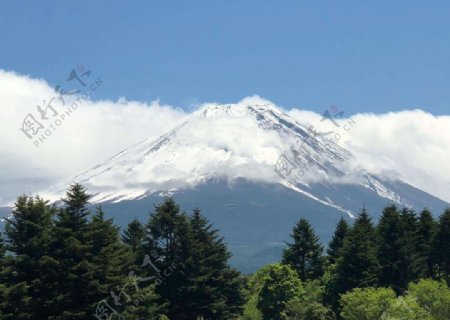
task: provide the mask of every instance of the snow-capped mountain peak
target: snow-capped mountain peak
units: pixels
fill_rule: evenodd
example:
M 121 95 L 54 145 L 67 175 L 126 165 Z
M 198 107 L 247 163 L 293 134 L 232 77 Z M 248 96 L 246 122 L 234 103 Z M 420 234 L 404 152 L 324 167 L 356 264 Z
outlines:
M 254 97 L 235 104 L 209 104 L 188 116 L 179 124 L 165 133 L 155 140 L 148 139 L 134 145 L 73 179 L 70 183 L 75 181 L 84 184 L 94 196 L 93 203 L 142 199 L 155 194 L 172 194 L 185 190 L 191 190 L 210 181 L 226 181 L 230 186 L 236 181 L 244 180 L 253 183 L 280 185 L 302 196 L 339 211 L 351 217 L 355 215 L 354 208 L 347 206 L 349 198 L 334 192 L 338 186 L 353 185 L 363 190 L 368 189 L 376 196 L 396 203 L 409 204 L 398 193 L 387 186 L 383 180 L 359 170 L 352 170 L 352 154 L 324 135 L 318 132 L 309 124 L 296 122 L 287 114 L 270 102 Z M 57 200 L 62 195 L 68 184 L 49 191 Z

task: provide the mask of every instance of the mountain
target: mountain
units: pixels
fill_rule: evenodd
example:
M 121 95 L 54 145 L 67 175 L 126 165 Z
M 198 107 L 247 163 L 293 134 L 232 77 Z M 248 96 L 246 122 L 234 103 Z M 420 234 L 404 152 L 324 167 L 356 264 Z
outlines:
M 233 264 L 242 270 L 250 272 L 263 264 L 278 259 L 284 242 L 288 241 L 292 226 L 302 217 L 308 218 L 324 241 L 328 241 L 338 219 L 342 216 L 351 221 L 364 205 L 375 219 L 386 204 L 393 203 L 418 209 L 426 207 L 439 214 L 447 203 L 400 180 L 391 180 L 370 173 L 353 165 L 354 157 L 349 151 L 338 145 L 336 137 L 347 133 L 355 123 L 350 119 L 340 125 L 334 122 L 333 132 L 319 133 L 311 123 L 299 123 L 270 103 L 243 100 L 240 104 L 223 105 L 211 104 L 193 113 L 177 126 L 155 140 L 148 139 L 132 146 L 73 179 L 86 186 L 93 195 L 93 203 L 103 205 L 108 213 L 122 226 L 135 217 L 146 221 L 154 203 L 160 202 L 165 195 L 173 196 L 187 211 L 199 206 L 221 232 L 234 253 Z M 54 199 L 60 199 L 68 185 L 64 185 L 49 190 L 48 195 Z

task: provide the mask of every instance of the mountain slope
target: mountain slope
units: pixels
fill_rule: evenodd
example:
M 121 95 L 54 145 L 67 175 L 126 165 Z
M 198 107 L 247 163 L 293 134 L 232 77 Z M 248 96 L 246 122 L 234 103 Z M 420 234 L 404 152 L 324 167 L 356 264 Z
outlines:
M 263 264 L 277 259 L 294 223 L 301 217 L 308 218 L 321 236 L 323 241 L 328 241 L 338 219 L 343 216 L 351 220 L 364 205 L 374 218 L 379 216 L 383 207 L 390 203 L 421 209 L 427 206 L 437 215 L 449 204 L 399 180 L 391 180 L 368 173 L 362 168 L 353 168 L 353 154 L 340 146 L 326 133 L 317 133 L 312 125 L 298 123 L 269 103 L 243 100 L 240 104 L 226 105 L 210 105 L 192 114 L 177 126 L 155 140 L 145 140 L 121 152 L 72 180 L 85 185 L 93 195 L 94 204 L 102 203 L 122 226 L 136 216 L 145 221 L 153 203 L 160 202 L 165 195 L 172 195 L 188 210 L 199 207 L 221 231 L 235 255 L 233 262 L 242 270 L 251 271 Z M 49 190 L 55 200 L 62 196 L 67 185 Z

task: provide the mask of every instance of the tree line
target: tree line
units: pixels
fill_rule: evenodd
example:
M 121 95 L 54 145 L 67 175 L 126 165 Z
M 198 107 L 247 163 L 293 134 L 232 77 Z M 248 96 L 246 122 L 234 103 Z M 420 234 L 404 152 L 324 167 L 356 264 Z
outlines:
M 132 221 L 122 233 L 111 219 L 106 219 L 101 206 L 93 214 L 88 210 L 89 195 L 83 186 L 74 183 L 68 190 L 62 206 L 50 205 L 40 197 L 20 196 L 15 203 L 11 216 L 6 219 L 4 237 L 0 243 L 0 319 L 66 320 L 85 319 L 236 319 L 245 303 L 242 289 L 244 281 L 242 275 L 227 264 L 230 254 L 222 238 L 197 208 L 191 215 L 184 214 L 170 197 L 155 207 L 146 225 L 136 220 Z
M 249 299 L 245 307 L 243 319 L 250 320 L 297 319 L 324 320 L 341 319 L 352 320 L 405 319 L 450 319 L 450 290 L 447 286 L 450 282 L 450 209 L 445 210 L 437 222 L 426 208 L 417 215 L 413 210 L 406 208 L 400 209 L 394 205 L 389 205 L 384 209 L 377 225 L 373 223 L 366 209 L 362 210 L 351 227 L 342 217 L 338 224 L 324 255 L 324 249 L 315 231 L 307 220 L 301 219 L 294 228 L 291 236 L 292 240 L 284 251 L 281 263 L 266 266 L 250 277 L 251 289 Z
M 230 254 L 224 240 L 197 208 L 190 215 L 182 212 L 180 207 L 172 198 L 166 198 L 161 204 L 155 205 L 145 225 L 135 218 L 123 231 L 98 207 L 92 213 L 89 204 L 90 196 L 82 185 L 71 185 L 60 205 L 50 204 L 42 198 L 23 195 L 17 198 L 10 216 L 5 219 L 5 226 L 0 238 L 0 319 L 72 320 L 77 319 L 117 319 L 226 320 L 231 319 L 252 320 L 413 319 L 450 319 L 450 208 L 436 220 L 427 208 L 417 214 L 412 210 L 391 205 L 385 208 L 377 224 L 373 223 L 367 211 L 363 209 L 351 226 L 342 218 L 337 225 L 332 239 L 325 249 L 311 224 L 306 219 L 300 219 L 293 229 L 290 242 L 286 245 L 281 262 L 264 266 L 252 275 L 244 276 L 228 265 Z

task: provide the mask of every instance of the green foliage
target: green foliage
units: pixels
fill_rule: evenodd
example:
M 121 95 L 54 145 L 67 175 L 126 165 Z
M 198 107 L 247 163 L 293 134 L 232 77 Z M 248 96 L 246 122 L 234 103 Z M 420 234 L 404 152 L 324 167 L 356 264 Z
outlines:
M 38 197 L 20 196 L 15 203 L 11 218 L 7 218 L 5 227 L 7 243 L 6 249 L 13 254 L 2 262 L 5 268 L 1 273 L 4 286 L 5 303 L 4 308 L 4 319 L 47 319 L 52 313 L 50 308 L 43 308 L 51 299 L 53 292 L 52 282 L 54 278 L 54 269 L 56 262 L 49 255 L 49 245 L 51 241 L 51 231 L 54 209 L 48 205 L 46 201 Z M 4 258 L 4 247 L 1 252 Z
M 439 282 L 432 280 L 424 280 L 419 281 L 418 283 L 413 283 L 409 285 L 408 290 L 407 297 L 417 302 L 418 305 L 429 313 L 434 320 L 446 320 L 450 319 L 450 289 L 444 281 Z
M 234 319 L 242 312 L 242 307 L 245 302 L 242 290 L 242 280 L 239 273 L 228 266 L 229 253 L 223 241 L 197 208 L 191 218 L 180 212 L 180 208 L 171 198 L 167 198 L 163 203 L 155 207 L 155 212 L 151 215 L 143 248 L 145 254 L 161 258 L 158 267 L 163 271 L 171 270 L 170 276 L 161 277 L 161 283 L 155 288 L 161 299 L 161 303 L 168 303 L 168 318 L 187 320 L 201 315 L 205 318 Z
M 179 205 L 171 198 L 156 206 L 145 228 L 137 219 L 131 222 L 121 236 L 112 219 L 108 219 L 100 206 L 93 215 L 88 209 L 89 196 L 82 185 L 71 185 L 61 207 L 55 208 L 39 197 L 22 196 L 17 199 L 11 216 L 6 221 L 4 242 L 0 232 L 0 319 L 73 320 L 90 318 L 94 312 L 98 302 L 106 300 L 126 319 L 159 319 L 282 320 L 334 320 L 338 314 L 340 319 L 425 320 L 450 319 L 450 290 L 447 285 L 450 275 L 450 209 L 446 210 L 437 224 L 428 210 L 423 210 L 418 218 L 409 208 L 398 211 L 395 206 L 386 207 L 376 229 L 364 208 L 351 228 L 341 219 L 327 250 L 328 258 L 324 259 L 318 237 L 309 223 L 302 218 L 294 228 L 292 235 L 293 241 L 283 253 L 283 264 L 266 265 L 251 276 L 244 277 L 228 265 L 230 254 L 223 239 L 197 208 L 190 217 L 180 211 Z M 443 281 L 425 280 L 420 277 L 433 277 Z M 403 296 L 396 297 L 394 290 Z
M 347 222 L 346 222 L 342 216 L 337 225 L 331 241 L 330 242 L 328 246 L 327 252 L 328 256 L 328 260 L 330 264 L 335 264 L 340 256 L 340 252 L 344 244 L 344 240 L 348 233 L 350 229 L 350 228 Z
M 197 314 L 201 315 L 205 318 L 230 319 L 235 319 L 237 315 L 241 313 L 242 309 L 241 307 L 245 302 L 242 289 L 242 279 L 239 273 L 229 267 L 228 260 L 231 255 L 219 234 L 202 214 L 199 209 L 195 209 L 192 216 L 189 221 L 191 226 L 192 246 L 191 263 L 188 275 L 193 283 L 193 288 L 190 295 Z
M 239 320 L 262 320 L 263 318 L 262 312 L 258 309 L 257 304 L 258 306 L 258 295 L 251 295 L 244 307 L 243 314 L 243 315 L 239 317 Z
M 395 302 L 391 305 L 389 310 L 385 313 L 382 319 L 387 320 L 433 320 L 432 316 L 417 303 L 416 300 L 409 297 L 398 297 Z
M 395 293 L 392 289 L 386 288 L 356 288 L 349 292 L 342 295 L 340 301 L 342 307 L 341 316 L 344 320 L 378 320 L 383 319 L 395 303 L 396 299 Z
M 87 207 L 90 196 L 86 192 L 85 188 L 78 184 L 70 186 L 65 199 L 63 199 L 64 207 L 59 209 L 53 232 L 52 242 L 50 245 L 50 254 L 57 263 L 54 268 L 55 274 L 53 281 L 54 286 L 53 291 L 54 295 L 50 301 L 54 314 L 49 319 L 69 318 L 74 319 L 84 319 L 94 311 L 92 305 L 96 299 L 95 298 L 99 283 L 95 280 L 95 266 L 91 253 L 92 243 L 89 237 L 90 233 L 89 227 L 88 217 L 90 213 Z M 84 288 L 84 295 L 80 294 L 79 288 Z
M 420 214 L 418 221 L 417 240 L 417 262 L 419 277 L 430 278 L 434 276 L 434 270 L 433 243 L 435 236 L 437 228 L 437 224 L 434 219 L 430 211 L 425 208 Z
M 305 219 L 301 219 L 294 228 L 291 236 L 294 242 L 288 245 L 288 248 L 283 253 L 283 263 L 291 266 L 295 270 L 296 270 L 301 280 L 303 281 L 320 278 L 323 274 L 323 260 L 322 256 L 323 248 L 320 244 L 319 238 L 315 233 L 309 222 Z
M 434 256 L 436 260 L 436 275 L 439 279 L 443 279 L 450 283 L 450 207 L 442 214 L 439 220 L 439 224 L 434 243 Z
M 129 246 L 133 252 L 134 253 L 136 253 L 142 249 L 142 246 L 143 240 L 145 236 L 145 227 L 139 220 L 135 219 L 133 221 L 129 223 L 127 227 L 124 231 L 122 237 L 123 242 Z
M 381 269 L 380 272 L 379 285 L 392 288 L 398 293 L 404 292 L 409 282 L 415 278 L 417 262 L 417 221 L 414 213 L 406 208 L 400 213 L 394 204 L 385 208 L 377 227 L 377 233 L 379 240 L 378 253 L 378 257 Z
M 301 297 L 304 293 L 304 290 L 301 281 L 298 277 L 297 273 L 287 265 L 279 265 L 275 264 L 270 266 L 270 271 L 259 294 L 257 307 L 262 312 L 264 320 L 281 319 L 283 313 L 288 302 L 293 299 L 301 299 Z
M 285 307 L 283 314 L 283 319 L 288 320 L 296 320 L 300 319 L 305 320 L 334 320 L 335 318 L 334 312 L 320 303 L 315 301 L 304 301 L 297 299 L 293 299 L 288 301 Z
M 325 301 L 334 308 L 336 313 L 339 308 L 338 301 L 339 295 L 348 291 L 354 288 L 362 288 L 378 285 L 379 268 L 375 238 L 375 232 L 370 218 L 364 208 L 354 223 L 354 224 L 344 242 L 344 245 L 341 252 L 341 256 L 336 267 L 335 273 L 327 284 Z

